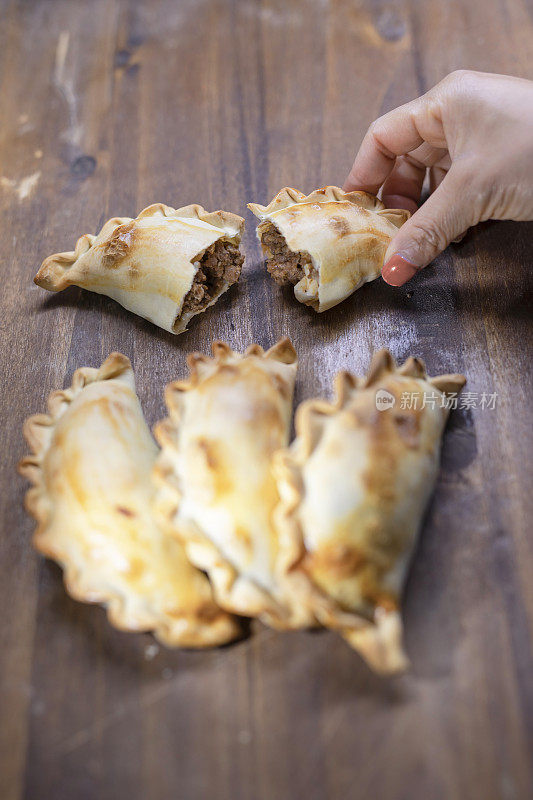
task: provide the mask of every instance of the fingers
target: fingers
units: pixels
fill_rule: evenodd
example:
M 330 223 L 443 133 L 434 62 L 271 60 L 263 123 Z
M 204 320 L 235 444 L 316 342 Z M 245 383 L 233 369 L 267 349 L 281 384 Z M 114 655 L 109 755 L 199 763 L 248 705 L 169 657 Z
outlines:
M 444 148 L 439 148 L 429 145 L 426 141 L 420 146 L 406 156 L 411 161 L 419 162 L 429 168 L 441 168 L 447 170 L 451 167 L 451 159 L 448 150 Z
M 445 168 L 438 166 L 432 167 L 429 171 L 429 190 L 431 195 L 435 191 L 442 182 L 448 173 L 450 160 L 449 155 L 439 163 L 447 164 Z M 452 240 L 452 243 L 456 244 L 461 242 L 466 234 L 467 231 L 464 232 Z
M 448 170 L 440 167 L 432 167 L 429 172 L 429 190 L 431 194 L 435 191 L 445 178 L 447 174 Z
M 370 192 L 375 194 L 390 174 L 395 164 L 396 157 L 410 153 L 425 143 L 433 149 L 447 150 L 446 138 L 443 127 L 440 108 L 442 94 L 439 85 L 426 94 L 389 112 L 374 122 L 367 131 L 353 165 L 344 185 L 345 192 L 358 189 Z
M 466 184 L 459 171 L 452 167 L 433 193 L 428 199 L 399 230 L 392 240 L 386 253 L 382 276 L 387 283 L 394 286 L 401 286 L 413 277 L 417 271 L 426 266 L 456 238 L 477 221 L 474 217 L 474 206 Z
M 384 115 L 371 125 L 365 136 L 350 172 L 343 187 L 345 191 L 351 191 L 357 189 L 376 194 L 379 189 L 391 172 L 395 164 L 397 156 L 407 153 L 419 146 L 424 141 L 414 122 L 416 109 L 420 102 L 419 98 Z
M 387 208 L 401 208 L 406 209 L 413 213 L 417 210 L 419 201 L 426 172 L 425 166 L 413 162 L 404 157 L 399 157 L 392 171 L 384 183 L 382 193 L 382 200 Z
M 434 147 L 425 142 L 408 154 L 398 157 L 392 171 L 383 184 L 381 197 L 385 205 L 389 208 L 404 208 L 413 213 L 417 210 L 426 174 L 426 167 L 430 167 L 430 177 L 435 172 L 436 182 L 429 186 L 432 193 L 444 176 L 451 163 L 448 151 L 443 149 Z

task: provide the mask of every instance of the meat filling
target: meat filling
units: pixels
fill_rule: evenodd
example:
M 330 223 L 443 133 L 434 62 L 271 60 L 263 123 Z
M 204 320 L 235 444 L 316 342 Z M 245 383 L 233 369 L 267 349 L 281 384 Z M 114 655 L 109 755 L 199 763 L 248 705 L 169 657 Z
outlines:
M 290 250 L 283 236 L 272 223 L 268 222 L 262 227 L 261 236 L 261 242 L 267 254 L 267 269 L 278 285 L 295 285 L 304 277 L 306 264 L 312 266 L 311 256 L 304 252 L 295 252 Z
M 221 290 L 225 282 L 232 284 L 236 283 L 239 279 L 244 258 L 236 245 L 230 242 L 219 239 L 206 250 L 199 262 L 195 262 L 198 267 L 192 286 L 185 298 L 181 313 L 192 312 L 196 313 L 204 309 Z

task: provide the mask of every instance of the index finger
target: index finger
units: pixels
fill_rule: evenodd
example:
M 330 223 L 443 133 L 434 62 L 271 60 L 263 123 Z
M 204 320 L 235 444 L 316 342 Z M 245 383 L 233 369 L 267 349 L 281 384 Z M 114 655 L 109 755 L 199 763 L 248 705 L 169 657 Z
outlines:
M 406 154 L 423 143 L 424 139 L 418 129 L 416 122 L 416 115 L 420 108 L 420 98 L 395 109 L 382 116 L 372 124 L 365 135 L 352 167 L 343 187 L 344 191 L 361 190 L 376 194 L 379 189 L 391 172 L 398 156 Z

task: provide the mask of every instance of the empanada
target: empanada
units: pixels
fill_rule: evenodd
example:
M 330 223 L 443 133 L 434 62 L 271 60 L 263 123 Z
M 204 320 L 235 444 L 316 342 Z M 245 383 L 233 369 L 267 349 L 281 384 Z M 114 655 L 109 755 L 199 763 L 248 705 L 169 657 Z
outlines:
M 461 390 L 466 378 L 456 375 L 427 378 L 423 362 L 411 357 L 399 369 L 387 350 L 376 354 L 366 379 L 357 379 L 344 372 L 336 377 L 336 402 L 313 400 L 302 403 L 296 415 L 296 438 L 291 447 L 278 453 L 273 462 L 282 501 L 275 514 L 280 534 L 280 569 L 286 573 L 295 591 L 325 626 L 339 630 L 356 650 L 379 672 L 393 672 L 407 665 L 401 642 L 400 595 L 421 521 L 437 477 L 441 439 L 447 416 L 447 394 Z
M 207 212 L 199 205 L 190 205 L 177 210 L 162 204 L 154 204 L 144 209 L 136 218 L 113 218 L 108 221 L 97 236 L 87 234 L 78 239 L 74 252 L 59 253 L 46 258 L 34 279 L 36 284 L 50 291 L 59 291 L 73 284 L 110 297 L 132 312 L 175 334 L 184 332 L 191 318 L 216 302 L 220 295 L 239 279 L 243 260 L 239 247 L 244 221 L 241 217 L 225 211 Z
M 162 518 L 174 527 L 176 535 L 183 541 L 190 561 L 209 574 L 219 605 L 238 614 L 258 617 L 280 629 L 310 624 L 315 620 L 307 610 L 292 605 L 277 577 L 278 542 L 272 516 L 279 499 L 271 466 L 272 453 L 288 442 L 292 411 L 292 398 L 297 366 L 297 356 L 289 340 L 284 338 L 267 352 L 253 344 L 243 355 L 233 352 L 227 344 L 213 343 L 213 358 L 198 354 L 189 356 L 190 380 L 169 384 L 165 394 L 169 417 L 155 427 L 155 435 L 162 447 L 155 474 L 160 487 L 156 505 Z
M 380 275 L 385 253 L 392 237 L 409 216 L 408 211 L 386 209 L 382 202 L 374 196 L 358 191 L 346 193 L 333 185 L 317 190 L 307 196 L 296 190 L 284 187 L 267 207 L 252 203 L 248 206 L 261 221 L 256 231 L 267 259 L 267 269 L 278 284 L 294 284 L 294 293 L 298 301 L 322 312 L 340 303 L 366 282 L 373 280 Z
M 225 643 L 239 635 L 239 623 L 216 605 L 207 578 L 189 563 L 180 543 L 156 524 L 151 508 L 154 490 L 150 477 L 158 450 L 146 424 L 136 393 L 131 365 L 125 356 L 114 352 L 98 369 L 78 369 L 69 389 L 52 393 L 49 399 L 49 415 L 36 415 L 25 421 L 24 434 L 34 454 L 22 460 L 18 470 L 35 485 L 26 494 L 26 507 L 39 523 L 34 538 L 35 548 L 63 566 L 66 589 L 77 600 L 106 604 L 110 623 L 121 629 L 135 631 L 153 631 L 160 641 L 169 646 L 200 647 Z

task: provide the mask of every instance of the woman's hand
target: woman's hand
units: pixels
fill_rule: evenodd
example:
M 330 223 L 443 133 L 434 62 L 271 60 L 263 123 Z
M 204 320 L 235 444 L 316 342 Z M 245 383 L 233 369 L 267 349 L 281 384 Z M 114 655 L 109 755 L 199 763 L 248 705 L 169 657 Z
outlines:
M 387 207 L 407 208 L 414 214 L 399 230 L 387 250 L 382 275 L 386 282 L 394 286 L 401 286 L 469 228 L 479 222 L 489 219 L 533 220 L 533 82 L 514 77 L 467 71 L 453 72 L 423 96 L 384 115 L 373 123 L 365 136 L 344 187 L 346 191 L 358 189 L 376 194 L 382 186 L 382 198 Z M 430 169 L 430 197 L 417 209 L 427 168 Z

